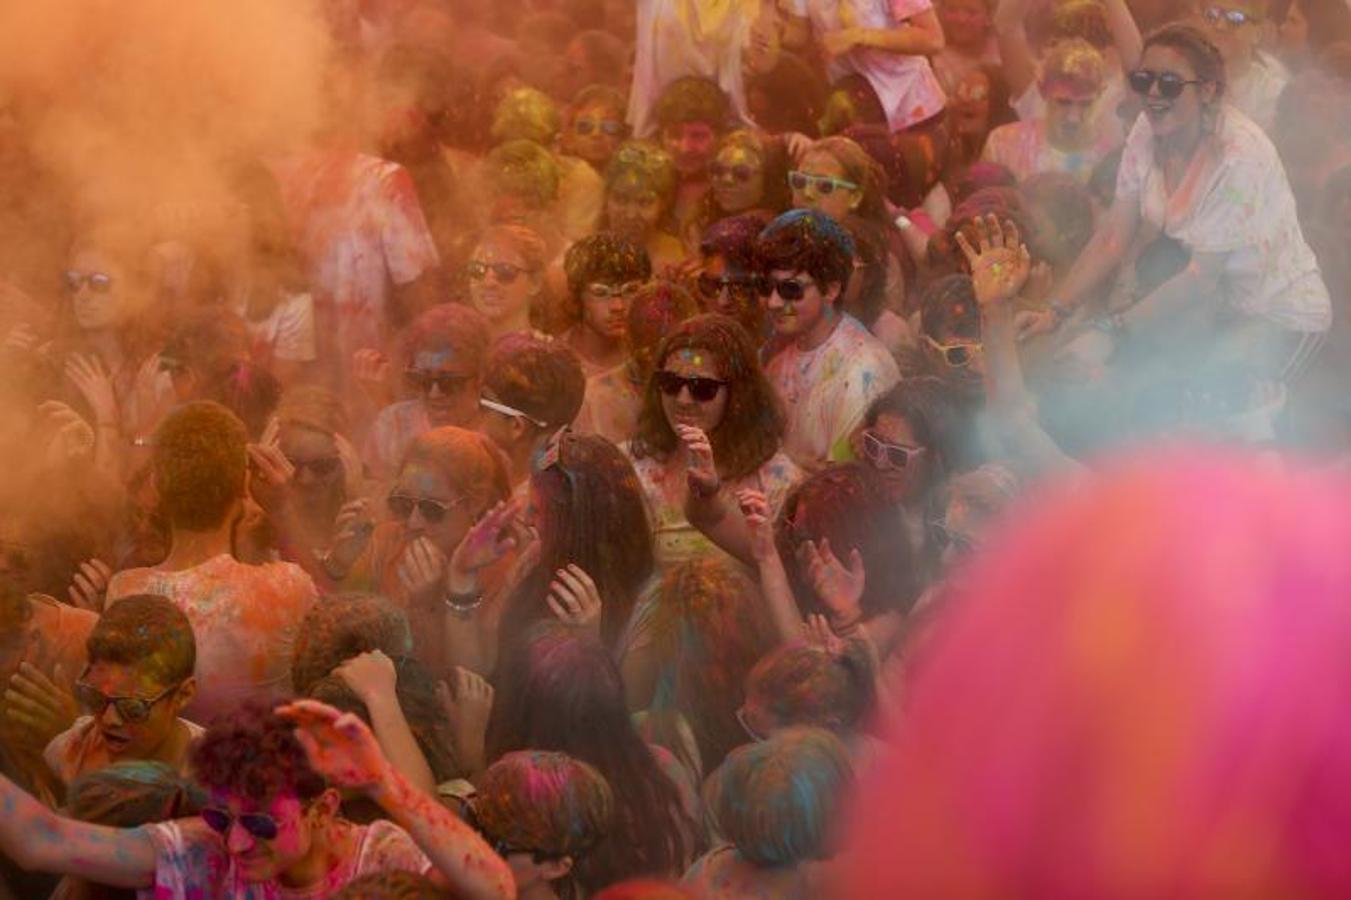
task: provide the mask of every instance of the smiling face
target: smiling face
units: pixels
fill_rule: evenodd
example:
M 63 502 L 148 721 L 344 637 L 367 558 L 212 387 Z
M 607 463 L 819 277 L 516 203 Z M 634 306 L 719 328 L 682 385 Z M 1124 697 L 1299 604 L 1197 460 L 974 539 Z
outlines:
M 1143 99 L 1144 109 L 1156 139 L 1161 139 L 1199 128 L 1205 103 L 1214 97 L 1215 88 L 1214 84 L 1185 84 L 1176 98 L 1163 98 L 1157 79 Z M 1185 55 L 1169 47 L 1154 45 L 1145 49 L 1139 69 L 1159 75 L 1169 74 L 1184 82 L 1197 81 L 1198 74 Z
M 834 314 L 831 304 L 839 292 L 839 284 L 830 286 L 826 292 L 818 286 L 808 273 L 785 270 L 774 270 L 770 276 L 771 293 L 763 300 L 775 333 L 780 337 L 797 339 L 812 334 L 821 324 L 823 319 Z M 798 299 L 785 298 L 782 293 L 789 290 L 784 281 L 794 282 L 801 286 L 802 296 Z
M 95 724 L 111 761 L 156 759 L 162 749 L 173 737 L 179 712 L 192 694 L 190 685 L 165 697 L 151 707 L 148 718 L 141 723 L 123 719 L 112 702 L 95 718 Z M 138 666 L 102 661 L 92 663 L 82 681 L 107 697 L 137 697 L 147 700 L 155 698 L 174 685 L 163 683 L 149 672 L 151 666 Z
M 860 204 L 862 197 L 860 189 L 851 189 L 835 184 L 829 188 L 809 184 L 803 189 L 794 188 L 792 192 L 793 207 L 818 210 L 840 222 Z M 814 176 L 824 176 L 845 181 L 851 181 L 842 164 L 830 154 L 822 151 L 809 151 L 803 158 L 797 170 L 804 174 Z
M 764 178 L 763 159 L 747 147 L 731 146 L 723 149 L 717 156 L 712 167 L 714 199 L 725 214 L 733 215 L 752 208 L 761 202 L 764 192 Z
M 474 249 L 470 259 L 470 303 L 492 323 L 508 323 L 528 316 L 531 303 L 540 290 L 539 274 L 528 271 L 526 261 L 512 242 L 499 235 L 489 235 Z M 500 273 L 494 267 L 504 269 Z
M 694 396 L 689 385 L 684 385 L 674 397 L 663 391 L 661 395 L 662 408 L 668 423 L 673 429 L 678 425 L 695 427 L 711 434 L 723 420 L 729 398 L 727 385 L 721 386 L 710 400 L 702 401 Z M 718 361 L 707 350 L 686 348 L 672 353 L 663 363 L 659 370 L 687 379 L 701 378 L 720 381 L 724 379 Z

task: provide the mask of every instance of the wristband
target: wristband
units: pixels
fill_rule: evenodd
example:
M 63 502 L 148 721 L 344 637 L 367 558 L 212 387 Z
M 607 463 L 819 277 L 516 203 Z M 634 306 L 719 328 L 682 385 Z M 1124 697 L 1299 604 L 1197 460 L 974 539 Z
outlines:
M 450 612 L 460 618 L 467 619 L 484 603 L 484 595 L 480 593 L 463 594 L 447 593 L 443 598 L 443 602 Z

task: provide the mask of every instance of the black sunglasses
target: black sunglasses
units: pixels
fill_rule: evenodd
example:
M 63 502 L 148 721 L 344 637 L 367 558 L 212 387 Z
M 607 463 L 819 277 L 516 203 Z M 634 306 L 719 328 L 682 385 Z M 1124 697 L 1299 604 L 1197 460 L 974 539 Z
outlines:
M 668 397 L 678 397 L 682 389 L 688 389 L 690 395 L 696 402 L 705 403 L 712 401 L 727 382 L 717 379 L 702 377 L 686 377 L 670 371 L 658 370 L 653 376 L 658 389 Z
M 523 854 L 531 856 L 535 864 L 562 859 L 569 854 L 550 853 L 518 846 L 504 839 L 491 834 L 482 824 L 475 808 L 474 801 L 472 800 L 465 804 L 463 817 L 466 823 L 477 832 L 493 849 L 498 856 L 505 860 L 511 854 Z
M 431 524 L 437 524 L 443 521 L 450 510 L 464 502 L 464 498 L 457 498 L 449 503 L 427 498 L 413 497 L 392 492 L 386 499 L 387 507 L 392 518 L 405 523 L 416 509 L 420 512 L 424 520 Z
M 624 124 L 615 120 L 600 120 L 578 119 L 574 124 L 573 129 L 576 134 L 583 136 L 588 136 L 599 131 L 609 136 L 617 136 L 622 134 L 624 130 Z
M 906 469 L 912 461 L 924 452 L 922 447 L 910 447 L 886 442 L 870 431 L 865 431 L 863 435 L 863 447 L 864 455 L 877 469 Z
M 758 289 L 761 296 L 767 298 L 776 293 L 783 301 L 794 302 L 799 301 L 805 296 L 806 290 L 813 282 L 794 279 L 771 279 L 761 280 L 758 284 Z
M 484 280 L 490 270 L 497 281 L 502 284 L 512 284 L 526 269 L 504 262 L 485 263 L 480 261 L 471 261 L 466 266 L 467 272 L 470 278 L 475 281 Z
M 106 293 L 111 290 L 113 283 L 112 277 L 106 274 L 97 272 L 85 273 L 74 270 L 66 270 L 64 274 L 64 279 L 67 289 L 72 293 L 78 292 L 82 286 L 87 285 L 94 293 Z
M 239 824 L 253 837 L 263 840 L 274 840 L 279 832 L 279 826 L 275 819 L 265 814 L 245 813 L 237 817 Z M 216 807 L 206 807 L 201 810 L 200 817 L 215 833 L 226 836 L 236 818 L 227 811 Z
M 710 300 L 718 298 L 725 288 L 732 296 L 744 299 L 755 295 L 759 289 L 760 280 L 755 276 L 724 276 L 720 277 L 709 274 L 700 274 L 697 280 L 698 289 L 703 296 Z
M 1187 85 L 1194 85 L 1204 83 L 1199 79 L 1187 80 L 1174 73 L 1168 72 L 1161 73 L 1143 69 L 1136 69 L 1129 74 L 1128 81 L 1131 90 L 1140 96 L 1148 96 L 1151 90 L 1157 82 L 1159 96 L 1164 99 L 1171 100 L 1178 98 Z
M 96 718 L 102 715 L 109 705 L 113 705 L 123 721 L 130 723 L 141 723 L 148 719 L 155 705 L 178 689 L 179 683 L 171 686 L 152 698 L 130 697 L 110 697 L 88 684 L 81 681 L 74 686 L 76 699 L 84 710 Z
M 336 472 L 341 464 L 341 459 L 336 456 L 308 459 L 292 459 L 288 457 L 288 460 L 296 470 L 297 474 L 302 470 L 307 469 L 316 477 L 325 478 Z
M 728 180 L 744 184 L 749 182 L 755 175 L 757 171 L 754 167 L 744 163 L 729 165 L 715 162 L 710 167 L 710 173 L 713 178 L 719 180 Z
M 473 381 L 472 376 L 455 374 L 428 372 L 424 370 L 414 369 L 407 369 L 404 374 L 406 381 L 420 392 L 429 393 L 434 385 L 443 394 L 449 394 L 460 391 Z

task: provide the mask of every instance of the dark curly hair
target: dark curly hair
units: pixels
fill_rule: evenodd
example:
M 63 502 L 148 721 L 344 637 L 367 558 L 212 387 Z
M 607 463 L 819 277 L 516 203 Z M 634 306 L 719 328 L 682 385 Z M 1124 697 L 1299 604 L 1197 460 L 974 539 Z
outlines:
M 161 508 L 173 527 L 198 531 L 206 531 L 220 526 L 235 502 L 243 497 L 246 483 L 248 433 L 242 421 L 222 405 L 207 400 L 187 404 L 169 414 L 160 425 L 154 438 L 152 465 Z
M 823 290 L 831 284 L 840 284 L 840 296 L 835 303 L 840 303 L 851 276 L 855 249 L 853 240 L 840 224 L 830 217 L 815 210 L 795 209 L 781 215 L 768 225 L 756 240 L 755 249 L 758 272 L 766 275 L 775 270 L 806 271 Z
M 485 367 L 484 386 L 499 401 L 545 423 L 545 428 L 557 428 L 574 421 L 582 405 L 586 384 L 581 362 L 574 351 L 561 341 L 548 341 L 526 334 L 509 334 L 499 339 L 492 347 Z
M 786 422 L 778 397 L 762 372 L 755 346 L 743 327 L 735 320 L 719 314 L 703 314 L 683 322 L 664 339 L 656 354 L 653 372 L 659 371 L 669 358 L 680 350 L 698 350 L 710 353 L 720 378 L 726 381 L 727 403 L 722 419 L 709 435 L 717 465 L 726 479 L 740 479 L 756 471 L 780 449 Z M 656 379 L 649 376 L 632 451 L 635 458 L 653 457 L 664 460 L 682 445 L 666 416 Z
M 263 807 L 283 793 L 292 793 L 303 802 L 312 801 L 328 788 L 325 778 L 312 768 L 305 751 L 294 733 L 294 726 L 275 713 L 272 709 L 254 704 L 247 704 L 214 721 L 191 751 L 190 765 L 197 782 L 209 790 L 228 791 Z
M 652 117 L 661 129 L 671 125 L 689 122 L 705 122 L 717 130 L 725 128 L 729 118 L 730 104 L 726 94 L 714 81 L 696 76 L 686 76 L 671 82 L 659 94 L 652 111 Z
M 395 659 L 411 654 L 413 645 L 410 627 L 404 612 L 376 594 L 346 593 L 329 596 L 312 607 L 303 620 L 293 650 L 291 673 L 294 690 L 301 695 L 308 694 L 313 684 L 325 677 L 344 661 L 360 654 L 378 650 Z
M 822 727 L 840 736 L 850 736 L 862 727 L 876 704 L 876 672 L 864 645 L 857 640 L 847 642 L 843 653 L 835 654 L 818 647 L 800 644 L 780 646 L 757 662 L 747 678 L 745 689 L 746 703 L 768 715 L 777 727 L 800 726 Z
M 565 253 L 563 267 L 567 280 L 569 294 L 577 303 L 589 284 L 598 281 L 621 284 L 630 281 L 646 281 L 652 277 L 652 264 L 645 248 L 623 236 L 606 231 L 585 237 L 572 244 Z
M 920 332 L 941 344 L 955 338 L 970 340 L 981 340 L 980 312 L 970 277 L 964 274 L 951 274 L 927 284 L 920 296 Z

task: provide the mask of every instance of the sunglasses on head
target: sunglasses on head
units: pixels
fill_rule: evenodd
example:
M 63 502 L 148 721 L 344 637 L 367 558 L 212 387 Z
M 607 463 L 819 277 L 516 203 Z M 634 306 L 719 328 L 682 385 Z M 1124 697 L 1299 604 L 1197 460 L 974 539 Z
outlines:
M 705 403 L 712 401 L 727 383 L 722 380 L 704 377 L 686 377 L 670 371 L 660 370 L 653 375 L 657 388 L 668 397 L 677 398 L 683 389 L 688 389 L 691 398 L 696 402 Z
M 799 280 L 798 278 L 778 279 L 769 278 L 759 282 L 758 289 L 761 296 L 768 298 L 776 293 L 783 301 L 793 302 L 800 301 L 805 295 L 807 288 L 815 283 L 809 280 Z
M 573 126 L 574 132 L 581 136 L 588 136 L 596 132 L 600 132 L 612 137 L 621 135 L 625 129 L 623 123 L 615 120 L 602 120 L 578 119 Z
M 983 353 L 983 346 L 978 343 L 963 343 L 941 344 L 925 334 L 924 339 L 943 359 L 948 366 L 955 368 L 963 368 L 968 366 L 979 356 Z
M 493 275 L 500 284 L 512 284 L 526 269 L 504 262 L 487 263 L 479 261 L 470 261 L 466 267 L 470 280 L 479 281 L 485 280 L 490 271 Z
M 873 466 L 881 470 L 894 469 L 904 469 L 910 466 L 912 460 L 918 457 L 924 452 L 924 448 L 894 444 L 884 441 L 871 431 L 865 431 L 863 435 L 863 447 L 864 455 Z
M 734 297 L 747 298 L 758 292 L 759 279 L 753 275 L 730 276 L 716 276 L 709 274 L 700 274 L 697 280 L 698 289 L 704 297 L 711 300 L 719 297 L 724 288 Z
M 112 289 L 113 280 L 111 276 L 98 272 L 84 273 L 74 270 L 67 270 L 64 274 L 64 279 L 67 289 L 72 293 L 78 292 L 82 286 L 87 285 L 92 292 L 99 293 L 105 293 Z
M 1132 91 L 1141 96 L 1148 96 L 1152 88 L 1157 84 L 1158 93 L 1163 99 L 1172 100 L 1178 98 L 1183 92 L 1186 86 L 1203 83 L 1198 79 L 1187 80 L 1172 72 L 1158 72 L 1142 69 L 1138 69 L 1131 72 L 1128 77 L 1128 82 Z
M 328 477 L 338 470 L 341 464 L 340 458 L 336 456 L 308 459 L 293 459 L 288 457 L 288 461 L 292 464 L 298 474 L 303 470 L 308 469 L 314 477 L 323 478 Z
M 416 369 L 407 369 L 404 374 L 406 381 L 412 386 L 423 393 L 429 393 L 434 385 L 443 394 L 448 394 L 456 392 L 462 389 L 473 380 L 472 376 L 456 374 L 433 372 Z
M 509 417 L 524 420 L 540 428 L 547 428 L 549 423 L 528 414 L 523 411 L 504 403 L 481 395 L 478 403 L 480 407 Z
M 387 498 L 386 504 L 392 518 L 403 523 L 410 519 L 415 509 L 419 511 L 426 522 L 434 525 L 443 521 L 451 509 L 465 502 L 462 497 L 449 502 L 445 502 L 423 497 L 414 497 L 392 492 Z
M 734 716 L 748 738 L 757 743 L 765 742 L 766 737 L 757 732 L 750 724 L 745 712 L 744 706 L 737 708 Z
M 790 187 L 794 190 L 813 193 L 819 196 L 829 196 L 837 189 L 847 191 L 856 191 L 860 188 L 856 183 L 828 176 L 814 175 L 798 171 L 791 171 L 788 176 Z
M 743 184 L 748 183 L 755 175 L 757 170 L 748 164 L 742 163 L 731 165 L 715 162 L 710 167 L 710 175 L 717 180 L 725 180 Z
M 587 291 L 594 299 L 606 300 L 618 298 L 631 299 L 639 292 L 643 285 L 642 281 L 631 281 L 620 285 L 613 285 L 602 283 L 593 283 L 587 286 Z
M 235 817 L 226 810 L 216 807 L 204 807 L 200 813 L 200 818 L 215 832 L 223 836 L 228 834 L 233 823 L 236 819 L 243 829 L 255 838 L 263 840 L 274 840 L 279 832 L 278 822 L 269 815 L 255 813 L 246 813 Z
M 96 718 L 102 715 L 109 705 L 113 705 L 123 721 L 130 723 L 141 723 L 148 719 L 154 706 L 174 692 L 180 685 L 175 684 L 151 698 L 129 697 L 110 697 L 85 682 L 81 681 L 75 684 L 75 696 L 82 708 Z
M 1226 25 L 1233 28 L 1237 28 L 1245 25 L 1257 23 L 1257 18 L 1241 10 L 1216 6 L 1208 6 L 1203 9 L 1203 14 L 1206 20 L 1213 25 Z

